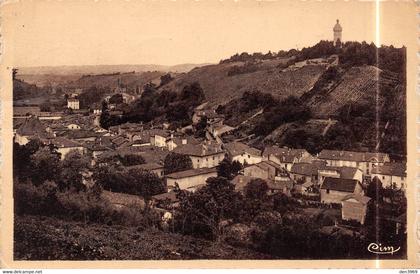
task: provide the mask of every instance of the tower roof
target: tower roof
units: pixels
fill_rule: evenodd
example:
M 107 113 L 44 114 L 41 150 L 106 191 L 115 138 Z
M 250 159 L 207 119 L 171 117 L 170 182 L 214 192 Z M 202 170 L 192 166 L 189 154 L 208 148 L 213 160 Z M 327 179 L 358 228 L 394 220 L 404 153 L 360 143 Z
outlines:
M 341 32 L 342 30 L 342 28 L 340 24 L 339 25 L 339 21 L 337 18 L 336 23 L 333 29 L 334 32 Z

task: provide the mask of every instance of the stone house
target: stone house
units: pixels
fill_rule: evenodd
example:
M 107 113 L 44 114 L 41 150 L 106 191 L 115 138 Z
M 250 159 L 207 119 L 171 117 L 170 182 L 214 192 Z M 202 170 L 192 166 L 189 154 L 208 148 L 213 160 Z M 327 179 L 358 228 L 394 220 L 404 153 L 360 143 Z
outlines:
M 202 144 L 187 144 L 178 146 L 172 151 L 179 154 L 188 155 L 192 162 L 194 169 L 201 168 L 212 168 L 218 166 L 220 162 L 224 159 L 225 155 L 225 150 L 223 150 L 219 144 L 209 143 Z
M 243 170 L 244 175 L 246 176 L 258 178 L 266 180 L 273 180 L 273 181 L 281 177 L 287 177 L 286 170 L 276 163 L 271 161 L 262 161 L 262 162 L 247 166 Z
M 300 163 L 294 163 L 291 168 L 290 172 L 289 172 L 292 179 L 293 179 L 298 183 L 303 184 L 307 183 L 316 184 L 318 183 L 318 169 L 322 169 L 326 166 L 326 162 L 322 161 L 314 160 L 313 162 L 309 163 L 304 162 Z
M 62 137 L 56 137 L 58 138 L 51 139 L 46 143 L 49 144 L 53 144 L 57 149 L 57 150 L 61 155 L 61 160 L 63 160 L 68 153 L 72 151 L 78 151 L 82 154 L 86 153 L 85 152 L 85 149 L 82 144 L 76 142 L 66 138 Z
M 340 204 L 343 199 L 350 194 L 365 195 L 361 184 L 358 180 L 352 179 L 347 179 L 327 177 L 323 182 L 321 186 L 320 192 L 321 196 L 321 202 L 326 203 L 331 203 Z
M 396 188 L 401 189 L 405 191 L 407 187 L 407 183 L 406 178 L 407 178 L 406 167 L 407 169 L 406 163 L 398 163 L 395 162 L 391 163 L 387 163 L 381 166 L 374 167 L 372 170 L 371 175 L 372 178 L 377 177 L 382 183 L 382 187 L 392 187 Z
M 349 167 L 345 166 L 341 167 L 329 166 L 324 166 L 326 167 L 319 168 L 318 171 L 318 184 L 321 185 L 325 179 L 326 178 L 330 177 L 331 178 L 354 179 L 360 181 L 358 182 L 363 182 L 363 175 L 362 171 L 358 168 L 354 167 Z
M 287 170 L 290 171 L 294 163 L 306 162 L 310 162 L 313 160 L 313 156 L 308 152 L 304 149 L 299 149 L 281 148 L 277 146 L 269 146 L 264 149 L 263 156 L 263 160 L 269 160 L 274 162 L 280 165 Z
M 368 209 L 369 203 L 372 200 L 369 197 L 357 194 L 350 194 L 346 196 L 345 196 L 341 202 L 342 206 L 341 212 L 342 214 L 342 219 L 347 221 L 352 220 L 356 221 L 362 224 L 362 226 L 365 222 Z
M 348 151 L 328 150 L 322 150 L 318 155 L 319 159 L 327 161 L 327 166 L 343 167 L 343 166 L 359 168 L 363 173 L 364 176 L 370 176 L 372 171 L 373 167 L 382 165 L 390 161 L 389 155 L 385 153 L 361 152 Z
M 71 98 L 67 99 L 67 108 L 75 110 L 79 110 L 80 109 L 79 100 L 75 98 Z
M 225 148 L 228 154 L 232 159 L 233 161 L 237 161 L 244 165 L 248 164 L 250 165 L 254 164 L 259 163 L 263 160 L 262 159 L 261 151 L 255 148 L 249 146 L 240 142 L 232 142 L 224 144 L 224 148 Z
M 30 116 L 24 121 L 16 131 L 15 138 L 15 142 L 16 142 L 21 145 L 25 145 L 26 144 L 32 139 L 41 139 L 39 140 L 49 139 L 54 137 L 52 133 L 47 132 L 47 131 L 46 127 L 42 124 L 38 118 L 34 116 Z
M 217 172 L 216 168 L 198 168 L 196 169 L 192 169 L 184 171 L 177 172 L 166 175 L 166 182 L 168 191 L 172 190 L 177 183 L 181 190 L 182 189 L 193 191 L 199 187 L 205 185 L 207 179 L 211 177 L 217 177 Z

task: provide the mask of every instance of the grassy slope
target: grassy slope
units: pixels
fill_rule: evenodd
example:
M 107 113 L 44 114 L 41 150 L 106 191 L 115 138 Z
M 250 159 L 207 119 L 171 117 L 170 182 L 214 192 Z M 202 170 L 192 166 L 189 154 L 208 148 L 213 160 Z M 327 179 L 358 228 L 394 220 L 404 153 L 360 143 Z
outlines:
M 92 224 L 85 225 L 79 222 L 68 222 L 52 218 L 33 216 L 16 216 L 14 230 L 14 260 L 125 260 L 196 259 L 263 259 L 267 256 L 245 249 L 237 248 L 224 244 L 207 241 L 172 233 L 165 233 L 156 229 L 148 229 L 143 231 L 133 227 L 111 226 Z

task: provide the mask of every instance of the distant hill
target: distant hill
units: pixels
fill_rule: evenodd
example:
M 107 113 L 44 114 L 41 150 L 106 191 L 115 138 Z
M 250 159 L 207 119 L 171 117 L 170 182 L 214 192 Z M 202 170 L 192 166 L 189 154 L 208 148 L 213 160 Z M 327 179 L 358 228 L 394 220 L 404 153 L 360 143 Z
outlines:
M 69 75 L 74 74 L 78 75 L 87 74 L 106 74 L 120 72 L 120 73 L 131 72 L 138 72 L 155 71 L 180 73 L 187 72 L 196 67 L 204 66 L 209 64 L 180 64 L 172 66 L 161 65 L 151 64 L 127 65 L 96 65 L 74 66 L 49 66 L 27 67 L 23 67 L 19 68 L 19 75 L 37 75 L 41 74 L 46 75 Z
M 139 72 L 123 73 L 103 74 L 95 75 L 97 74 L 88 75 L 84 75 L 74 81 L 69 82 L 65 85 L 68 87 L 80 88 L 85 89 L 93 86 L 100 87 L 107 87 L 114 88 L 120 85 L 127 87 L 127 89 L 133 91 L 137 88 L 142 89 L 144 84 L 151 82 L 160 83 L 160 77 L 166 72 L 154 71 L 152 72 Z

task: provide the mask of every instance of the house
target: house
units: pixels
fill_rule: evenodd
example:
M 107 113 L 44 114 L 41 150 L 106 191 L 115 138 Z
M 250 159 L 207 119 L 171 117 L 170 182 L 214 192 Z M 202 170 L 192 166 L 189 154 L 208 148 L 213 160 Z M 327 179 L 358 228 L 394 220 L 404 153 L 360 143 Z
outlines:
M 53 144 L 57 149 L 57 150 L 61 155 L 61 160 L 63 160 L 68 153 L 72 151 L 78 151 L 82 154 L 86 153 L 85 152 L 85 149 L 81 144 L 66 138 L 62 137 L 59 137 L 51 139 L 46 143 L 51 144 Z
M 297 183 L 294 185 L 294 189 L 295 193 L 301 194 L 304 195 L 311 195 L 315 196 L 316 192 L 314 192 L 314 183 L 307 181 L 308 182 L 301 183 Z
M 167 139 L 166 143 L 166 147 L 167 147 L 169 151 L 173 151 L 176 147 L 188 144 L 193 144 L 198 145 L 200 142 L 193 137 L 187 136 L 188 137 L 175 136 L 175 138 L 173 134 L 171 134 L 170 138 Z
M 94 142 L 97 138 L 99 135 L 99 134 L 92 130 L 78 129 L 80 130 L 71 130 L 63 133 L 62 136 L 63 136 L 69 139 L 79 142 Z
M 216 124 L 218 124 L 223 121 L 224 116 L 220 114 L 217 114 L 214 110 L 209 108 L 205 109 L 205 107 L 208 103 L 207 101 L 206 103 L 199 105 L 195 110 L 192 117 L 192 121 L 194 125 L 198 123 L 199 123 L 202 118 L 206 118 L 207 119 L 207 123 L 212 124 L 218 123 Z
M 73 123 L 71 123 L 66 126 L 68 128 L 66 129 L 74 130 L 78 130 L 82 128 L 78 125 Z
M 293 180 L 287 177 L 283 176 L 281 177 L 277 177 L 275 181 L 269 179 L 267 184 L 269 189 L 269 194 L 273 194 L 280 193 L 287 194 L 285 195 L 290 196 L 295 184 Z
M 349 194 L 343 198 L 342 203 L 341 201 L 342 207 L 341 211 L 342 215 L 342 219 L 348 221 L 353 220 L 358 222 L 362 224 L 362 226 L 365 222 L 368 209 L 369 202 L 371 201 L 371 198 L 358 194 Z
M 249 164 L 254 164 L 258 163 L 262 161 L 262 158 L 261 151 L 255 148 L 253 148 L 247 145 L 240 142 L 231 142 L 224 145 L 224 147 L 228 154 L 232 159 L 233 161 L 237 161 L 244 165 Z
M 99 156 L 100 155 L 105 152 L 110 150 L 110 149 L 104 146 L 99 143 L 87 142 L 86 142 L 83 144 L 88 153 L 91 155 L 92 159 L 92 164 L 93 166 L 96 162 Z
M 173 137 L 169 131 L 165 130 L 157 129 L 153 129 L 150 133 L 150 141 L 151 145 L 159 147 L 166 147 L 167 145 L 167 140 L 171 137 Z
M 303 163 L 294 163 L 291 168 L 290 173 L 291 178 L 295 180 L 297 182 L 303 184 L 307 183 L 316 184 L 318 183 L 318 169 L 322 169 L 326 166 L 326 162 L 322 161 L 314 160 L 313 162 L 309 163 L 301 162 Z
M 332 178 L 353 179 L 360 181 L 358 182 L 363 182 L 363 175 L 362 171 L 358 168 L 354 167 L 349 167 L 345 166 L 341 167 L 336 167 L 326 166 L 318 169 L 318 184 L 320 185 L 323 183 L 324 179 L 328 177 Z
M 219 125 L 211 125 L 208 127 L 208 131 L 211 133 L 214 138 L 222 136 L 223 134 L 232 132 L 236 128 L 226 125 L 221 124 Z
M 112 143 L 115 148 L 117 148 L 125 145 L 129 143 L 129 140 L 125 138 L 122 136 L 115 136 L 117 137 L 112 137 L 111 140 Z
M 374 167 L 372 170 L 371 175 L 372 178 L 377 177 L 381 181 L 384 188 L 387 187 L 399 188 L 405 191 L 407 186 L 406 177 L 407 179 L 406 168 L 406 163 L 401 163 L 393 162 L 391 163 L 386 163 L 383 165 Z
M 179 154 L 188 155 L 192 162 L 194 168 L 209 168 L 216 167 L 224 158 L 226 153 L 219 144 L 209 143 L 203 144 L 187 144 L 178 146 L 172 151 Z
M 16 142 L 21 145 L 24 145 L 28 143 L 31 139 L 35 139 L 37 138 L 42 140 L 45 139 L 53 138 L 53 134 L 47 132 L 46 128 L 40 121 L 36 116 L 31 116 L 25 120 L 16 131 L 15 138 L 15 142 Z
M 244 175 L 246 176 L 258 178 L 266 180 L 273 180 L 273 181 L 281 177 L 287 177 L 286 170 L 276 163 L 271 161 L 264 161 L 259 163 L 258 163 L 245 167 L 243 170 Z
M 287 170 L 290 171 L 294 163 L 306 162 L 310 162 L 313 160 L 313 156 L 304 149 L 299 149 L 281 148 L 277 146 L 269 146 L 264 149 L 263 156 L 263 160 L 269 160 L 274 162 L 280 165 Z
M 184 171 L 177 172 L 166 175 L 166 181 L 168 189 L 169 190 L 173 189 L 177 183 L 180 189 L 193 190 L 205 184 L 207 179 L 211 177 L 217 177 L 217 172 L 216 168 L 198 168 L 196 169 L 192 169 Z
M 141 169 L 155 174 L 160 178 L 162 178 L 164 175 L 164 168 L 161 164 L 155 163 L 147 163 L 143 164 L 130 166 L 127 166 L 126 169 Z
M 364 191 L 363 191 L 361 183 L 357 180 L 353 179 L 347 179 L 327 177 L 323 182 L 321 186 L 320 192 L 321 196 L 321 202 L 326 203 L 331 203 L 340 204 L 343 199 L 348 195 L 351 194 L 364 195 Z
M 79 110 L 80 108 L 79 104 L 79 100 L 75 98 L 70 98 L 68 99 L 67 100 L 67 108 L 75 110 Z
M 95 103 L 91 105 L 90 109 L 93 114 L 100 115 L 102 112 L 102 105 L 98 103 Z
M 389 155 L 385 153 L 359 152 L 349 151 L 326 150 L 322 150 L 318 155 L 319 159 L 327 161 L 327 165 L 329 166 L 344 167 L 342 166 L 352 167 L 360 168 L 365 176 L 370 176 L 373 167 L 382 165 L 390 161 Z

